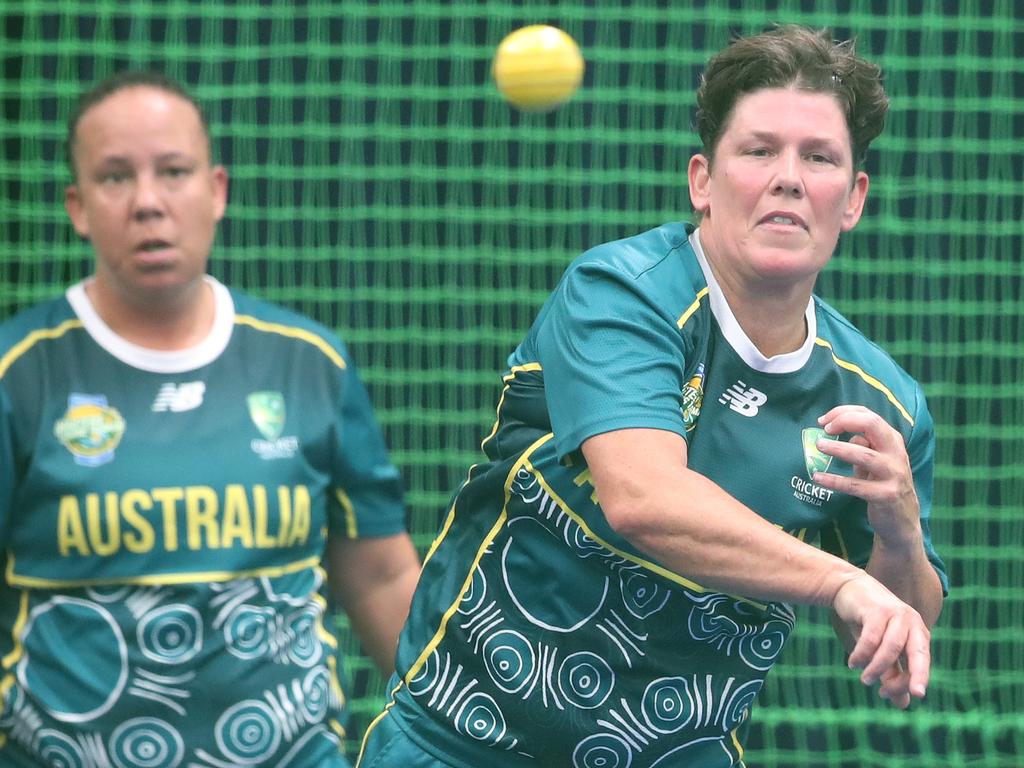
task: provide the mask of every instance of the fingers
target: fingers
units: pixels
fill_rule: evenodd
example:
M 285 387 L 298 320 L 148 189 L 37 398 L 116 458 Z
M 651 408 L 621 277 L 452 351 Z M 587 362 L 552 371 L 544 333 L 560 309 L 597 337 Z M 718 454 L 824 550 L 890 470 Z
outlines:
M 903 668 L 902 664 L 898 662 L 881 675 L 879 690 L 879 697 L 890 702 L 899 709 L 905 709 L 909 706 L 911 699 L 909 688 L 909 676 Z
M 854 476 L 844 476 L 831 473 L 815 472 L 812 477 L 814 483 L 829 489 L 860 498 L 868 502 L 877 502 L 890 501 L 899 497 L 907 485 L 894 480 L 890 482 L 884 482 L 872 476 L 862 474 L 863 470 L 856 468 Z
M 916 495 L 910 463 L 902 435 L 875 413 L 863 406 L 843 405 L 832 409 L 818 420 L 828 434 L 854 433 L 848 441 L 822 438 L 816 445 L 821 452 L 853 467 L 853 476 L 827 472 L 814 474 L 812 480 L 823 487 L 860 498 L 875 506 L 869 508 L 869 515 L 878 510 L 899 512 L 901 519 L 916 514 Z
M 848 658 L 850 669 L 861 669 L 860 679 L 866 685 L 880 684 L 879 695 L 901 709 L 908 706 L 912 697 L 921 698 L 926 694 L 930 673 L 930 633 L 921 616 L 913 608 L 899 600 L 874 579 L 857 578 L 846 583 L 838 592 L 833 607 L 838 617 L 852 629 L 856 642 Z
M 890 667 L 897 663 L 902 654 L 908 638 L 908 628 L 899 614 L 884 616 L 872 617 L 873 620 L 863 626 L 857 642 L 849 658 L 849 667 L 863 669 L 859 679 L 866 685 L 874 685 Z
M 905 653 L 908 674 L 910 678 L 909 691 L 911 695 L 920 698 L 925 696 L 930 677 L 930 631 L 923 624 L 919 632 L 912 632 L 908 640 Z
M 923 698 L 926 692 L 930 671 L 930 653 L 927 644 L 916 650 L 911 650 L 912 643 L 908 643 L 907 651 L 901 658 L 908 661 L 899 660 L 885 671 L 879 679 L 879 697 L 889 701 L 898 708 L 906 709 L 913 698 Z M 912 672 L 908 667 L 916 657 L 916 669 Z
M 865 437 L 869 445 L 879 450 L 892 450 L 898 448 L 905 448 L 902 435 L 880 416 L 866 407 L 857 405 L 841 405 L 832 409 L 818 419 L 818 422 L 827 434 L 834 435 L 845 433 L 860 433 Z

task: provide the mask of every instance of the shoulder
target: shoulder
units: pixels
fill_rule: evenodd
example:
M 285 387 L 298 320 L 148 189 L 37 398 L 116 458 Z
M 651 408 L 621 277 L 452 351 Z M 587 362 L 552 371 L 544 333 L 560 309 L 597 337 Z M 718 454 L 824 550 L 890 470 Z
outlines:
M 36 346 L 41 342 L 58 338 L 70 329 L 81 325 L 65 297 L 63 295 L 33 306 L 22 311 L 0 324 L 0 376 L 16 355 L 20 356 Z
M 869 339 L 844 316 L 816 295 L 817 332 L 816 345 L 825 348 L 831 356 L 835 364 L 858 376 L 869 386 L 879 391 L 910 420 L 914 420 L 914 414 L 924 408 L 921 385 L 880 346 Z
M 309 346 L 330 358 L 337 364 L 340 357 L 340 367 L 348 366 L 348 351 L 338 334 L 316 321 L 303 314 L 234 289 L 229 289 L 235 309 L 235 325 L 263 341 L 272 339 L 277 342 L 288 345 Z
M 584 283 L 600 291 L 602 285 L 618 285 L 638 294 L 670 313 L 677 314 L 692 303 L 700 291 L 706 288 L 706 281 L 689 239 L 694 226 L 680 222 L 672 222 L 636 235 L 602 244 L 588 250 L 575 259 L 567 269 L 563 280 L 572 283 Z
M 673 222 L 624 238 L 604 243 L 587 250 L 573 261 L 568 269 L 603 268 L 616 271 L 634 279 L 641 279 L 650 273 L 665 269 L 679 268 L 686 262 L 678 257 L 686 255 L 692 258 L 693 254 L 688 238 L 693 229 L 692 225 L 679 222 Z

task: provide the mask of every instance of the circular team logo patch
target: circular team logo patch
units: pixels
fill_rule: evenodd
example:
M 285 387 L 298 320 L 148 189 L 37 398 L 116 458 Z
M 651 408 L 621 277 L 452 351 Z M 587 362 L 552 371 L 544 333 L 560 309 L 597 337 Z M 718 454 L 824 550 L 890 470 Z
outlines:
M 71 395 L 65 415 L 54 426 L 54 435 L 73 455 L 77 463 L 89 466 L 97 466 L 114 459 L 114 450 L 122 439 L 126 426 L 124 418 L 116 409 L 108 405 L 105 396 Z

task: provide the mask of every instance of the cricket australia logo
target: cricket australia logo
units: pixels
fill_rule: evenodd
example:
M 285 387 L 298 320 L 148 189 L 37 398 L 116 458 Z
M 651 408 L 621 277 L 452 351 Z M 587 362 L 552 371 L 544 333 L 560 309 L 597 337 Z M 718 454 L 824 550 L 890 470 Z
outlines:
M 95 467 L 110 462 L 114 457 L 114 450 L 122 439 L 126 425 L 124 418 L 116 409 L 108 405 L 106 396 L 71 393 L 68 398 L 68 409 L 63 417 L 54 424 L 54 435 L 72 454 L 76 463 L 85 466 Z
M 688 433 L 695 428 L 700 413 L 703 400 L 705 375 L 705 363 L 700 363 L 697 369 L 682 390 L 681 405 L 685 429 Z
M 254 438 L 250 444 L 253 451 L 262 458 L 266 460 L 292 457 L 298 449 L 298 438 L 293 436 L 289 437 L 282 437 L 286 417 L 284 397 L 280 392 L 262 391 L 249 394 L 246 400 L 250 416 L 254 424 L 262 435 L 264 439 Z
M 807 480 L 795 475 L 791 480 L 791 486 L 794 490 L 794 497 L 802 501 L 821 506 L 823 502 L 830 500 L 834 492 L 811 482 L 815 472 L 827 472 L 832 462 L 833 457 L 822 452 L 817 446 L 818 441 L 822 439 L 837 440 L 836 436 L 829 435 L 822 428 L 813 427 L 802 429 L 801 437 Z
M 719 396 L 719 404 L 728 405 L 730 409 L 746 417 L 753 417 L 757 415 L 759 408 L 767 402 L 767 395 L 753 387 L 749 387 L 740 379 Z

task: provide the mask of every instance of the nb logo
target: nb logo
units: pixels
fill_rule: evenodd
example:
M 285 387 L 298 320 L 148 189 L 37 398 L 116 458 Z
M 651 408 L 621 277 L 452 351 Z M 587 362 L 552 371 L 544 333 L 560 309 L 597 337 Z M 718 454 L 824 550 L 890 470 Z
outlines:
M 767 402 L 767 395 L 752 387 L 748 388 L 743 381 L 737 381 L 720 396 L 719 401 L 723 405 L 728 404 L 730 409 L 746 417 L 754 417 L 758 412 L 760 407 Z
M 205 391 L 205 383 L 201 381 L 194 381 L 181 384 L 167 383 L 161 386 L 151 407 L 152 412 L 164 412 L 168 411 L 177 412 L 188 411 L 197 408 L 202 404 Z

